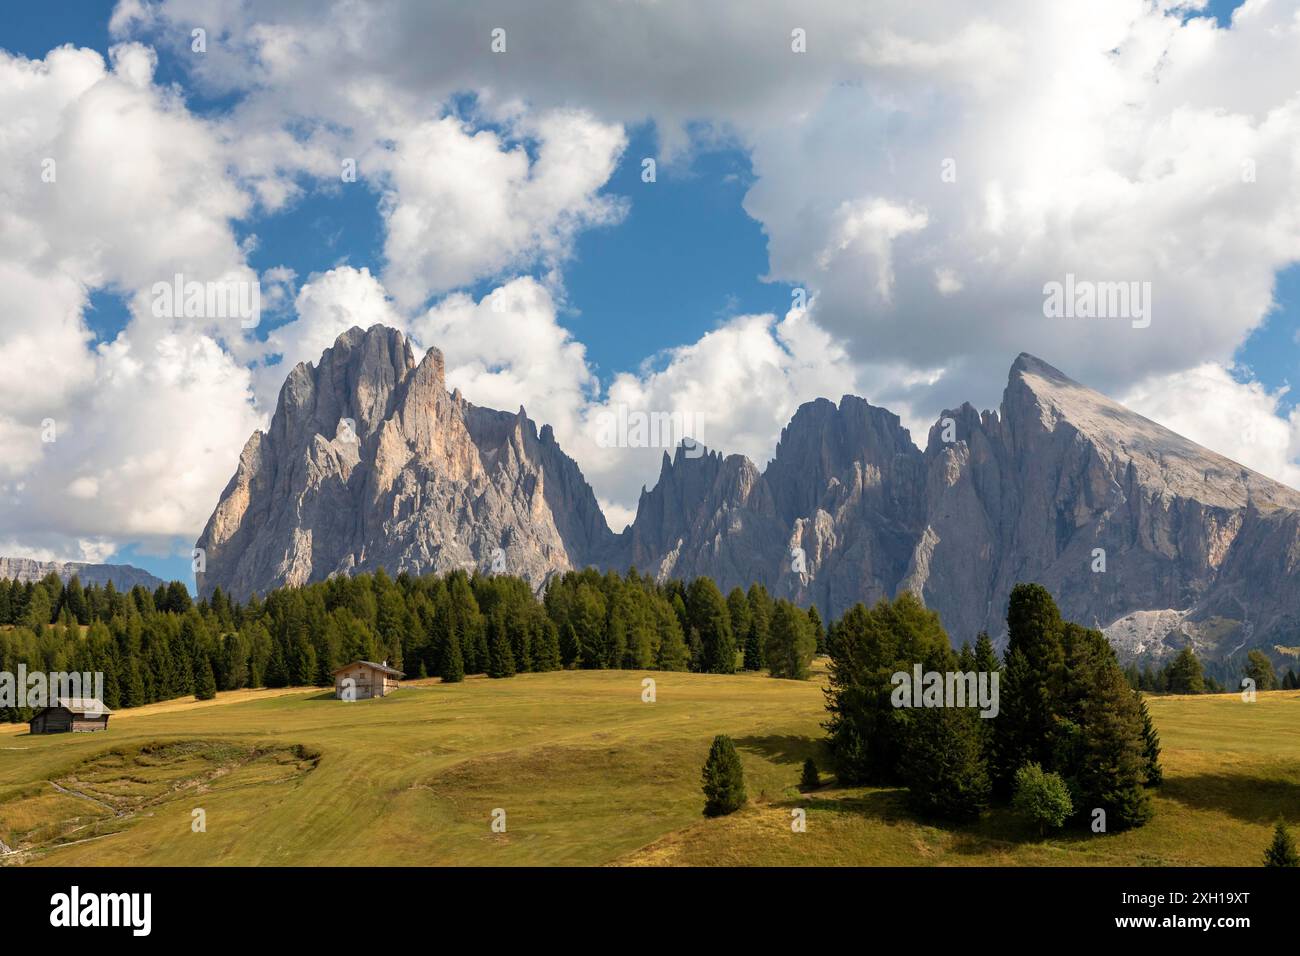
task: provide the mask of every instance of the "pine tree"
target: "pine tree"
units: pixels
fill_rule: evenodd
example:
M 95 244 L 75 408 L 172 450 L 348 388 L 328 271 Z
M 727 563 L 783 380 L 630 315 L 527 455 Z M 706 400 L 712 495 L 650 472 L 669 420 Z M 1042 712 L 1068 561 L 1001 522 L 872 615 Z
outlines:
M 1264 865 L 1268 867 L 1300 867 L 1300 856 L 1297 852 L 1295 843 L 1285 824 L 1279 820 L 1275 826 L 1273 841 L 1265 853 Z
M 813 633 L 815 648 L 815 654 L 820 656 L 826 654 L 826 631 L 820 614 L 815 605 L 810 605 L 807 612 L 808 619 Z
M 1063 641 L 1064 625 L 1055 602 L 1045 588 L 1036 584 L 1018 584 L 1012 590 L 1008 606 L 1008 638 L 1006 666 L 1000 682 L 1000 711 L 994 727 L 992 746 L 992 771 L 994 786 L 1000 794 L 1009 797 L 1017 770 L 1024 764 L 1033 762 L 1050 768 L 1056 725 L 1055 709 L 1062 696 L 1065 654 Z
M 766 589 L 760 584 L 755 583 L 750 587 L 747 597 L 749 609 L 747 633 L 743 635 L 744 647 L 743 668 L 748 671 L 759 671 L 765 666 L 764 651 L 768 640 L 771 619 L 774 609 L 773 603 Z
M 736 642 L 743 642 L 748 634 L 750 622 L 750 612 L 748 600 L 745 591 L 739 587 L 735 587 L 728 593 L 726 601 L 733 635 Z
M 713 742 L 702 772 L 702 787 L 705 798 L 704 815 L 715 816 L 730 814 L 744 805 L 746 798 L 742 763 L 731 739 L 725 735 L 717 735 Z
M 819 772 L 814 759 L 810 756 L 804 760 L 801 776 L 800 788 L 805 791 L 814 790 L 819 788 L 821 784 Z
M 1262 691 L 1275 689 L 1277 685 L 1275 671 L 1272 663 L 1262 651 L 1255 649 L 1249 652 L 1247 657 L 1248 663 L 1245 674 L 1246 677 L 1254 681 L 1256 689 Z
M 195 669 L 197 676 L 197 684 L 195 692 L 196 700 L 209 700 L 215 698 L 217 691 L 215 676 L 209 660 L 205 654 L 201 660 L 196 662 Z
M 815 651 L 815 642 L 810 624 L 805 613 L 789 602 L 783 600 L 777 603 L 770 629 L 768 641 L 764 654 L 771 677 L 801 680 L 807 679 L 810 673 L 809 664 Z
M 459 641 L 454 630 L 450 630 L 444 633 L 443 644 L 440 650 L 440 677 L 444 683 L 453 683 L 463 681 L 465 674 L 464 666 Z
M 516 665 L 508 636 L 502 619 L 498 617 L 495 625 L 490 625 L 491 634 L 489 646 L 489 660 L 487 673 L 490 678 L 506 678 L 513 677 L 516 672 Z
M 1138 702 L 1128 685 L 1109 645 L 1098 631 L 1087 631 L 1092 640 L 1104 648 L 1104 653 L 1088 683 L 1087 692 L 1079 709 L 1082 740 L 1081 761 L 1073 776 L 1085 807 L 1105 809 L 1112 830 L 1142 826 L 1152 815 L 1151 799 L 1145 788 L 1149 770 Z
M 1163 773 L 1159 759 L 1161 750 L 1160 745 L 1160 739 L 1152 720 L 1144 697 L 1139 692 L 1138 697 L 1140 715 L 1142 720 L 1143 751 L 1146 764 L 1145 781 L 1146 786 L 1159 786 L 1163 781 Z
M 893 603 L 883 600 L 869 610 L 859 602 L 840 619 L 827 639 L 830 653 L 830 687 L 827 696 L 829 743 L 835 774 L 842 783 L 896 783 L 899 778 L 899 762 L 905 726 L 891 700 L 891 675 L 899 671 L 910 672 L 917 663 L 926 671 L 952 671 L 955 662 L 950 643 L 936 613 L 925 608 L 915 596 L 905 591 Z
M 710 578 L 703 576 L 695 579 L 688 590 L 687 609 L 692 630 L 698 633 L 701 644 L 700 669 L 705 673 L 728 674 L 734 673 L 736 664 L 735 644 L 726 603 L 716 585 Z
M 919 812 L 956 820 L 973 820 L 988 806 L 992 789 L 982 749 L 982 734 L 978 712 L 968 707 L 938 707 L 917 710 L 903 716 L 901 711 L 894 716 L 905 724 L 904 743 L 900 759 L 900 775 L 908 790 L 908 803 Z
M 540 672 L 559 670 L 562 665 L 558 630 L 554 622 L 547 618 L 543 618 L 535 653 L 534 668 Z
M 1190 646 L 1185 646 L 1166 669 L 1165 678 L 1166 689 L 1173 694 L 1200 694 L 1205 692 L 1205 686 L 1203 670 L 1201 663 Z

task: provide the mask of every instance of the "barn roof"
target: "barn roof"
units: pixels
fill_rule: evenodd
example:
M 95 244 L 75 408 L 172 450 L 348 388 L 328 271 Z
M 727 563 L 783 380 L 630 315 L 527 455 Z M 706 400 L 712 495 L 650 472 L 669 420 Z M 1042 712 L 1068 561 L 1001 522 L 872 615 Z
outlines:
M 362 660 L 357 660 L 334 670 L 332 673 L 337 674 L 345 670 L 358 664 L 363 665 L 387 674 L 400 678 L 405 676 L 404 672 L 393 668 L 384 663 L 383 664 Z
M 101 701 L 91 698 L 58 697 L 51 707 L 42 708 L 38 714 L 50 709 L 66 709 L 75 714 L 96 716 L 113 713 Z

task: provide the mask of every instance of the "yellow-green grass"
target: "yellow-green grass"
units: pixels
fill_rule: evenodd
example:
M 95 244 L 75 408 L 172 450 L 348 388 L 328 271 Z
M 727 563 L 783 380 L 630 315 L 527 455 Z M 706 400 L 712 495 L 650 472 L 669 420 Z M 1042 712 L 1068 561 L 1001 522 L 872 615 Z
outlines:
M 614 671 L 521 675 L 510 680 L 409 684 L 387 699 L 344 703 L 319 690 L 240 691 L 206 702 L 173 702 L 113 715 L 107 734 L 28 736 L 19 727 L 0 734 L 0 839 L 17 851 L 2 858 L 9 863 L 76 865 L 149 864 L 367 865 L 660 864 L 1043 865 L 1258 864 L 1277 817 L 1300 825 L 1300 692 L 1265 692 L 1251 705 L 1234 695 L 1151 699 L 1150 709 L 1163 738 L 1167 782 L 1156 798 L 1156 817 L 1140 831 L 1099 835 L 1083 829 L 1043 839 L 1001 810 L 975 824 L 957 828 L 916 820 L 899 790 L 827 786 L 809 795 L 796 789 L 802 762 L 809 754 L 825 767 L 821 725 L 825 715 L 821 682 L 788 682 L 757 675 L 721 676 Z M 730 733 L 741 752 L 751 803 L 737 814 L 716 820 L 701 817 L 700 768 L 716 733 Z M 791 832 L 792 809 L 806 811 L 807 832 Z M 657 701 L 642 702 L 642 680 L 656 680 Z M 505 810 L 506 833 L 492 832 L 493 811 Z M 198 808 L 205 812 L 206 833 L 191 829 Z

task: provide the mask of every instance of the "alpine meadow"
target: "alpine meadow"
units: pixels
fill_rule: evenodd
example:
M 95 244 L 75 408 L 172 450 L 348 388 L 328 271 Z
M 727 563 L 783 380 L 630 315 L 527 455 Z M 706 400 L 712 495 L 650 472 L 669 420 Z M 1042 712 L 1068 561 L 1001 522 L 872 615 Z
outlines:
M 772 947 L 775 930 L 971 947 L 999 939 L 1206 938 L 1225 946 L 1292 931 L 1300 820 L 1300 54 L 1300 0 L 480 0 L 69 0 L 8 4 L 0 15 L 0 869 L 8 925 L 23 939 L 215 941 L 359 946 L 472 919 L 502 944 L 534 945 L 542 927 L 649 939 L 690 922 L 693 936 Z

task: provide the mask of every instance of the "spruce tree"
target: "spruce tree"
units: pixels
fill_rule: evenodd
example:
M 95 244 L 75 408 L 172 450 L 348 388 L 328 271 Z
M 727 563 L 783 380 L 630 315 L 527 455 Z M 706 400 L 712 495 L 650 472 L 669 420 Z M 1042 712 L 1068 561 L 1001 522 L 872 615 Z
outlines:
M 505 622 L 501 621 L 498 626 L 490 626 L 491 634 L 489 649 L 489 660 L 487 673 L 490 678 L 504 678 L 513 677 L 517 671 L 509 639 L 504 626 Z
M 209 700 L 215 698 L 217 691 L 215 677 L 209 659 L 204 655 L 200 661 L 196 663 L 195 669 L 197 678 L 195 697 L 199 700 Z
M 1248 661 L 1245 676 L 1254 681 L 1256 689 L 1262 691 L 1275 689 L 1277 685 L 1275 671 L 1272 663 L 1262 651 L 1255 649 L 1248 653 Z
M 815 648 L 815 654 L 820 656 L 826 654 L 826 631 L 820 614 L 815 605 L 810 605 L 807 612 L 808 619 L 813 633 Z
M 698 634 L 701 645 L 699 667 L 705 673 L 728 674 L 734 673 L 736 664 L 736 652 L 727 605 L 715 583 L 707 576 L 695 578 L 688 589 L 687 606 L 688 617 L 693 631 Z
M 1145 785 L 1150 786 L 1159 786 L 1163 781 L 1163 772 L 1159 759 L 1161 750 L 1160 745 L 1160 739 L 1150 715 L 1146 702 L 1145 697 L 1138 693 L 1139 710 L 1142 721 L 1143 751 L 1145 763 Z
M 746 800 L 743 769 L 739 756 L 730 737 L 718 734 L 713 742 L 702 772 L 702 787 L 705 798 L 704 814 L 710 817 L 729 814 L 743 806 Z
M 1142 720 L 1136 696 L 1129 687 L 1111 649 L 1099 632 L 1089 631 L 1095 641 L 1104 646 L 1105 652 L 1090 680 L 1081 708 L 1082 756 L 1074 775 L 1084 808 L 1105 808 L 1111 829 L 1124 829 L 1143 825 L 1152 815 L 1151 799 L 1145 788 L 1148 771 Z
M 553 621 L 548 618 L 544 618 L 541 623 L 541 628 L 535 648 L 534 669 L 541 672 L 560 670 L 562 664 L 558 629 Z
M 1205 685 L 1203 669 L 1201 663 L 1190 646 L 1185 646 L 1167 668 L 1164 682 L 1168 691 L 1175 694 L 1200 694 L 1205 692 Z
M 1300 867 L 1300 856 L 1297 852 L 1295 843 L 1285 824 L 1280 819 L 1275 826 L 1273 841 L 1265 853 L 1264 862 L 1265 867 Z
M 1055 711 L 1061 699 L 1065 670 L 1064 625 L 1055 602 L 1045 588 L 1036 584 L 1018 584 L 1012 590 L 1008 606 L 1008 639 L 1006 665 L 1000 683 L 1000 710 L 994 726 L 992 745 L 992 770 L 995 789 L 1004 796 L 1010 797 L 1015 772 L 1024 764 L 1034 762 L 1050 768 L 1056 725 Z
M 815 642 L 810 624 L 805 613 L 790 602 L 783 600 L 777 603 L 769 633 L 768 643 L 764 653 L 771 677 L 804 680 L 810 675 L 809 664 L 815 651 Z
M 442 645 L 440 651 L 440 677 L 444 683 L 453 683 L 463 681 L 465 674 L 464 665 L 459 641 L 454 630 L 444 632 Z
M 991 673 L 1000 669 L 1001 665 L 990 637 L 985 631 L 979 631 L 974 648 L 976 670 L 982 672 Z
M 747 597 L 749 607 L 748 630 L 743 636 L 743 669 L 750 671 L 762 670 L 765 665 L 764 652 L 768 639 L 771 618 L 774 610 L 773 602 L 765 588 L 760 584 L 755 583 L 750 587 Z
M 960 821 L 976 819 L 989 804 L 991 785 L 982 748 L 982 734 L 978 712 L 970 707 L 936 707 L 896 713 L 894 718 L 905 725 L 903 736 L 904 744 L 900 757 L 900 775 L 908 790 L 908 802 L 917 812 Z
M 749 631 L 750 619 L 750 612 L 748 600 L 745 591 L 739 587 L 735 587 L 728 593 L 726 601 L 734 640 L 741 645 L 743 651 L 743 643 Z

